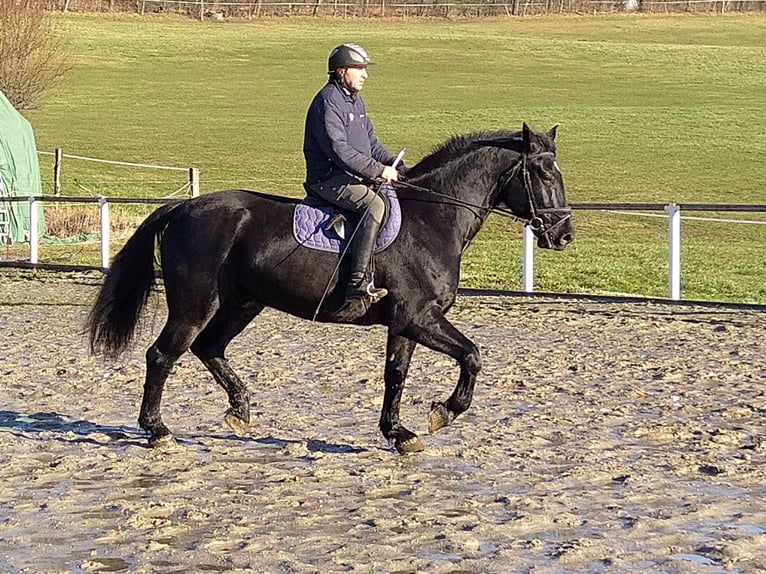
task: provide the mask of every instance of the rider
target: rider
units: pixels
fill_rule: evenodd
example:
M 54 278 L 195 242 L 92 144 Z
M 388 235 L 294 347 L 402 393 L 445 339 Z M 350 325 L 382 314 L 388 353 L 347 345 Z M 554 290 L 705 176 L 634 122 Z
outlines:
M 385 202 L 369 185 L 375 180 L 397 181 L 399 173 L 392 165 L 396 159 L 378 140 L 359 93 L 368 77 L 367 67 L 372 64 L 366 51 L 359 44 L 347 43 L 336 47 L 329 55 L 328 68 L 329 79 L 326 85 L 317 93 L 308 109 L 305 126 L 303 150 L 307 172 L 305 186 L 307 192 L 362 216 L 350 249 L 350 263 L 351 273 L 346 292 L 346 299 L 381 298 L 389 292 L 384 288 L 376 288 L 367 274 L 377 235 L 385 213 Z

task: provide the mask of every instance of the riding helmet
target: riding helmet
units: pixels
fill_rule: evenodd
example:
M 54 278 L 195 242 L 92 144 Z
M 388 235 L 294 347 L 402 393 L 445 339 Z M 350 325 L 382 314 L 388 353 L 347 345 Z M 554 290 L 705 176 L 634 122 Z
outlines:
M 359 45 L 354 43 L 347 43 L 338 46 L 332 50 L 329 57 L 328 66 L 328 73 L 332 73 L 339 68 L 352 67 L 362 67 L 370 65 L 373 63 L 370 59 L 366 50 Z

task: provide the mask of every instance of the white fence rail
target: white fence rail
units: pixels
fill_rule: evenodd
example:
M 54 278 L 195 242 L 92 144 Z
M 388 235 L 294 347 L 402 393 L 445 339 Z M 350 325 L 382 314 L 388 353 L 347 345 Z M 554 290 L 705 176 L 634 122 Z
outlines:
M 110 219 L 109 204 L 164 204 L 170 200 L 145 198 L 139 199 L 97 197 L 99 198 L 73 197 L 43 196 L 18 196 L 2 198 L 2 202 L 29 202 L 29 228 L 28 232 L 29 244 L 29 263 L 33 265 L 39 265 L 39 212 L 40 204 L 45 202 L 56 203 L 95 203 L 99 204 L 100 220 L 100 267 L 105 270 L 109 268 L 110 253 L 109 249 L 110 237 Z
M 153 169 L 171 171 L 179 171 L 188 173 L 188 183 L 174 194 L 188 188 L 190 197 L 195 197 L 199 195 L 200 191 L 200 177 L 198 168 L 191 167 L 190 168 L 141 163 L 101 159 L 69 154 L 65 154 L 61 148 L 56 148 L 54 152 L 40 151 L 36 152 L 40 155 L 54 156 L 54 170 L 53 174 L 54 190 L 54 195 L 59 197 L 61 189 L 61 175 L 63 160 L 65 158 L 112 165 L 148 169 Z
M 682 211 L 703 212 L 736 212 L 759 213 L 766 212 L 766 205 L 705 204 L 627 204 L 613 204 L 584 203 L 571 205 L 572 210 L 591 210 L 612 212 L 629 213 L 636 211 L 663 211 L 667 214 L 668 224 L 668 296 L 670 300 L 677 301 L 681 299 L 681 227 Z M 533 274 L 533 262 L 523 261 L 524 273 Z M 531 230 L 525 227 L 524 233 L 531 235 Z M 530 278 L 528 283 L 532 284 L 534 280 Z M 762 224 L 766 222 L 747 222 Z M 701 218 L 688 218 L 692 219 L 703 219 Z
M 666 217 L 668 221 L 668 299 L 675 301 L 681 300 L 681 211 L 706 212 L 733 212 L 766 213 L 766 205 L 700 204 L 615 204 L 584 203 L 571 205 L 572 210 L 586 210 L 659 217 Z M 76 198 L 49 196 L 5 197 L 3 201 L 25 201 L 29 203 L 30 215 L 29 246 L 29 264 L 39 265 L 38 207 L 41 202 L 77 203 L 98 203 L 100 214 L 100 260 L 102 269 L 108 269 L 110 258 L 110 223 L 109 204 L 160 204 L 168 202 L 164 199 L 96 198 Z M 534 251 L 535 239 L 530 227 L 524 226 L 522 233 L 522 275 L 521 279 L 522 291 L 528 293 L 534 293 Z M 741 223 L 766 224 L 766 221 L 723 220 L 716 218 L 689 217 L 688 219 L 736 222 Z M 650 213 L 636 213 L 636 211 L 647 212 L 664 212 L 665 215 Z

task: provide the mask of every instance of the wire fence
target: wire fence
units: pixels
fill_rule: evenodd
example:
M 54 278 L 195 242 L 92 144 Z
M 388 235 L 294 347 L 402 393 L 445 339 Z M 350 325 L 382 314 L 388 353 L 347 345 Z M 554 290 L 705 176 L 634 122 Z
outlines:
M 766 0 L 491 0 L 439 1 L 427 0 L 417 1 L 375 0 L 251 0 L 243 1 L 223 0 L 219 1 L 205 0 L 48 0 L 47 9 L 54 11 L 119 12 L 158 13 L 164 12 L 187 15 L 194 18 L 220 20 L 227 18 L 246 18 L 304 16 L 353 18 L 388 17 L 450 18 L 455 17 L 475 18 L 505 16 L 527 16 L 558 13 L 660 12 L 766 12 Z
M 153 170 L 177 172 L 185 172 L 189 178 L 178 188 L 166 194 L 167 198 L 175 197 L 183 193 L 188 193 L 192 198 L 200 194 L 200 173 L 198 168 L 190 167 L 182 167 L 102 159 L 63 153 L 62 148 L 56 148 L 55 152 L 37 151 L 38 155 L 45 156 L 53 156 L 54 160 L 53 167 L 53 196 L 61 196 L 64 159 L 68 159 L 119 167 L 137 168 L 143 170 Z M 92 190 L 77 179 L 73 179 L 75 186 L 80 190 L 89 193 L 94 197 L 105 195 Z M 120 172 L 120 180 L 123 185 L 130 182 Z M 146 180 L 136 180 L 137 183 L 142 183 Z

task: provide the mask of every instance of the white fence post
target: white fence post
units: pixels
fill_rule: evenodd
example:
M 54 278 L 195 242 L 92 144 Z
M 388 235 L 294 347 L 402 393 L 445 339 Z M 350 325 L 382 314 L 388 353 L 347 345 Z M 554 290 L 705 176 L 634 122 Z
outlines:
M 34 264 L 38 264 L 38 240 L 39 218 L 37 202 L 37 198 L 31 195 L 29 198 L 30 227 L 28 232 L 30 248 L 30 263 Z
M 665 211 L 668 215 L 669 234 L 668 251 L 668 295 L 671 300 L 680 300 L 681 284 L 681 212 L 680 207 L 674 203 L 665 206 Z
M 527 293 L 532 293 L 534 290 L 534 248 L 535 238 L 530 226 L 524 224 L 522 234 L 522 290 Z
M 107 269 L 109 266 L 109 253 L 110 231 L 110 226 L 109 207 L 106 197 L 99 197 L 100 219 L 100 228 L 101 234 L 100 245 L 101 265 L 102 269 Z
M 199 196 L 200 190 L 200 176 L 198 168 L 189 168 L 189 174 L 190 196 L 195 197 Z

